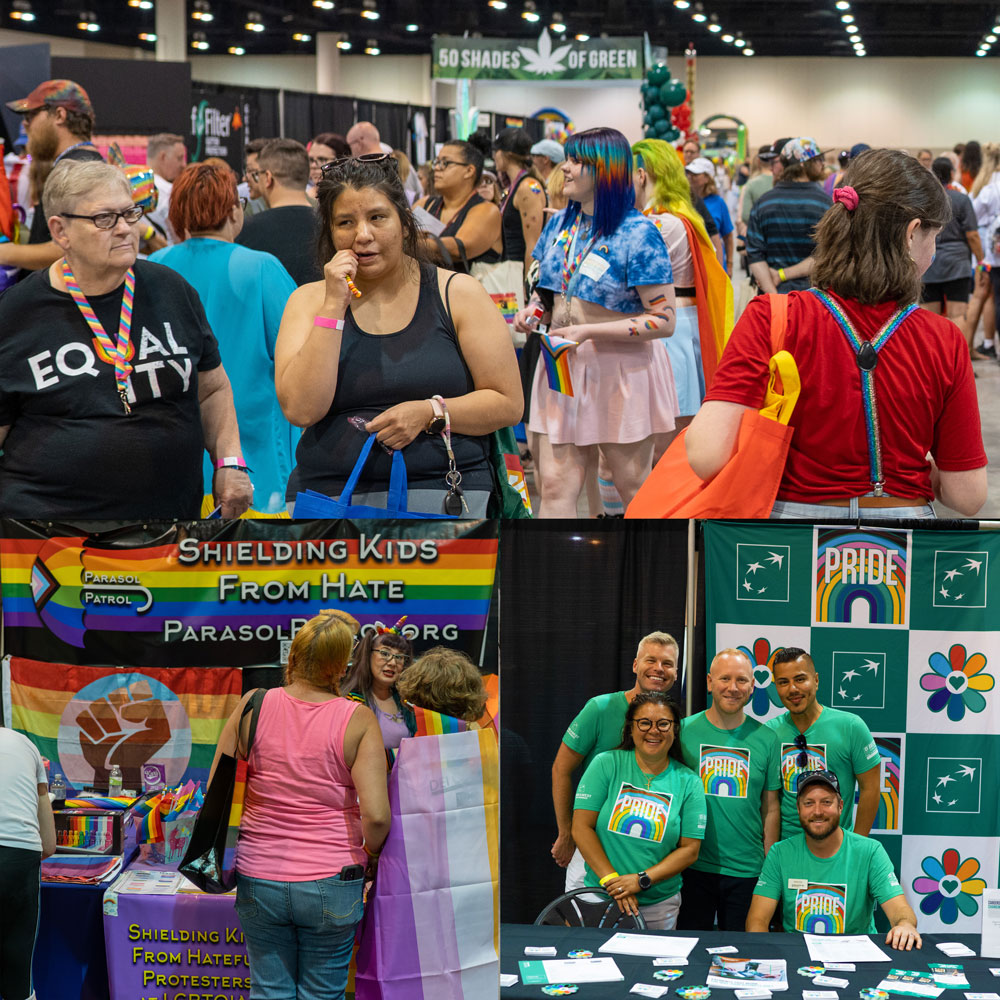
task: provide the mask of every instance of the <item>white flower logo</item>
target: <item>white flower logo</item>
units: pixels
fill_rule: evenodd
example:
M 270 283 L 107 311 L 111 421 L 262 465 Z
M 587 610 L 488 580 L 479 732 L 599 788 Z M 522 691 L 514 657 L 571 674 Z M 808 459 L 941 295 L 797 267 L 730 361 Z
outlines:
M 544 29 L 539 38 L 537 50 L 524 46 L 517 47 L 525 61 L 525 69 L 537 75 L 549 75 L 566 70 L 562 61 L 572 48 L 571 44 L 564 45 L 553 50 L 551 39 L 548 29 Z

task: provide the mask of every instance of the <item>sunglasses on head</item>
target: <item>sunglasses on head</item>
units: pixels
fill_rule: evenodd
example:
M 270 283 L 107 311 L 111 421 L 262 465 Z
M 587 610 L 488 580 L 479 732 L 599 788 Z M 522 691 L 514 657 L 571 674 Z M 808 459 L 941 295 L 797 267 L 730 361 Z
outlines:
M 797 755 L 796 762 L 798 768 L 805 768 L 808 761 L 808 745 L 805 735 L 800 733 L 795 737 L 794 742 L 795 747 L 800 751 Z
M 398 170 L 399 165 L 392 153 L 381 152 L 359 155 L 361 156 L 342 156 L 321 165 L 321 174 L 325 177 L 336 170 L 341 169 L 352 163 L 392 165 L 393 169 Z

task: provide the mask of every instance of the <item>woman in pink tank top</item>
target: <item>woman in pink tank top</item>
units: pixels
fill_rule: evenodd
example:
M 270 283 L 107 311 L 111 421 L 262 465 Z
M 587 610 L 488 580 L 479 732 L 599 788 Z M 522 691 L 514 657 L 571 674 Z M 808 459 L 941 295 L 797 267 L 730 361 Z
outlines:
M 353 647 L 352 628 L 333 612 L 323 612 L 303 626 L 292 641 L 283 686 L 266 692 L 248 762 L 248 780 L 237 854 L 237 909 L 248 948 L 253 1000 L 295 996 L 302 1000 L 337 1000 L 344 997 L 356 926 L 362 917 L 364 876 L 367 859 L 376 858 L 389 831 L 390 818 L 381 732 L 372 710 L 337 694 Z M 226 724 L 219 748 L 232 753 L 243 703 Z

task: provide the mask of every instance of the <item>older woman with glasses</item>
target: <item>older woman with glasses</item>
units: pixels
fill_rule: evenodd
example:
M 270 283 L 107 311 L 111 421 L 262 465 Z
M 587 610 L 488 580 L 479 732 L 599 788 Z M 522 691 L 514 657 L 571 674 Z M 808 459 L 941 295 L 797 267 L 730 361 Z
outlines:
M 586 863 L 585 886 L 603 886 L 623 913 L 641 913 L 649 929 L 674 930 L 680 905 L 681 873 L 697 859 L 706 828 L 706 802 L 701 780 L 685 764 L 679 736 L 682 713 L 679 705 L 663 692 L 644 692 L 633 698 L 626 712 L 620 748 L 598 754 L 586 769 L 576 792 L 572 834 Z
M 443 258 L 441 248 L 451 257 L 446 265 L 465 272 L 478 262 L 486 264 L 497 263 L 502 259 L 503 243 L 500 209 L 477 193 L 484 166 L 483 154 L 469 142 L 457 141 L 445 144 L 433 162 L 434 196 L 422 199 L 417 204 L 443 223 L 444 227 L 436 239 L 424 236 L 425 244 L 429 252 Z
M 174 183 L 170 206 L 170 223 L 182 242 L 153 254 L 152 259 L 178 272 L 198 291 L 231 379 L 246 461 L 255 490 L 254 510 L 270 514 L 284 510 L 286 488 L 299 433 L 283 416 L 274 389 L 274 352 L 283 309 L 296 284 L 279 260 L 271 254 L 237 245 L 234 241 L 243 226 L 244 209 L 237 195 L 236 175 L 225 163 L 189 164 Z M 204 468 L 205 491 L 209 493 L 213 470 L 206 457 Z
M 44 198 L 50 232 L 64 256 L 5 293 L 0 304 L 0 514 L 13 517 L 137 519 L 198 518 L 202 503 L 202 455 L 207 450 L 213 469 L 212 494 L 224 517 L 237 517 L 248 508 L 252 493 L 243 455 L 229 380 L 221 364 L 218 346 L 195 290 L 177 274 L 159 264 L 136 260 L 142 211 L 134 205 L 128 181 L 120 169 L 101 162 L 58 163 L 45 183 Z
M 396 689 L 397 682 L 412 659 L 412 643 L 400 631 L 405 617 L 389 629 L 377 623 L 374 631 L 366 634 L 355 649 L 351 666 L 340 689 L 347 698 L 367 704 L 374 712 L 379 725 L 386 750 L 397 750 L 402 739 L 416 734 L 416 726 L 413 712 L 405 706 Z
M 293 503 L 298 491 L 312 489 L 330 496 L 339 496 L 370 433 L 384 446 L 373 449 L 354 493 L 354 502 L 385 508 L 393 449 L 402 451 L 407 465 L 410 511 L 466 517 L 484 517 L 494 490 L 489 434 L 518 420 L 523 404 L 516 361 L 503 318 L 479 283 L 467 276 L 450 274 L 427 261 L 391 154 L 341 159 L 326 167 L 319 188 L 321 231 L 318 250 L 324 265 L 324 280 L 303 285 L 290 298 L 283 317 L 275 356 L 278 399 L 289 421 L 304 428 L 286 498 Z

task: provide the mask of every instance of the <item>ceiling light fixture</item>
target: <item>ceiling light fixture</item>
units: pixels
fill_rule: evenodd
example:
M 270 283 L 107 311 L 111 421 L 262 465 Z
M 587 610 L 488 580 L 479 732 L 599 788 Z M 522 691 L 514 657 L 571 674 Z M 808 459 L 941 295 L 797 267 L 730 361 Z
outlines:
M 690 0 L 674 0 L 674 6 L 678 9 L 684 10 L 690 8 Z
M 14 0 L 10 14 L 11 19 L 27 22 L 31 22 L 35 20 L 35 15 L 32 10 L 30 3 L 25 0 Z
M 238 56 L 241 56 L 245 54 L 245 49 L 241 46 L 230 46 L 227 51 L 230 54 Z
M 534 24 L 540 20 L 540 16 L 537 12 L 536 5 L 533 0 L 525 0 L 521 15 L 522 19 Z
M 406 31 L 412 33 L 419 31 L 419 25 L 416 23 L 408 23 L 405 28 Z
M 192 48 L 202 51 L 207 50 L 209 46 L 205 33 L 200 31 L 192 32 L 192 40 L 190 44 Z
M 258 33 L 264 32 L 265 28 L 262 22 L 261 15 L 255 11 L 249 11 L 246 16 L 247 19 L 244 26 L 246 30 Z
M 363 0 L 361 15 L 364 18 L 370 20 L 378 20 L 380 16 L 376 6 L 376 0 Z
M 488 6 L 495 10 L 506 10 L 508 5 L 506 0 L 488 0 Z
M 337 47 L 342 51 L 350 51 L 352 48 L 352 44 L 349 40 L 345 38 L 337 41 Z
M 854 16 L 850 13 L 841 15 L 841 21 L 845 24 L 853 24 L 855 20 Z
M 713 22 L 708 25 L 708 30 L 714 33 L 718 33 L 722 30 L 720 24 Z
M 131 7 L 146 10 L 150 10 L 154 7 L 152 0 L 128 0 L 128 5 Z
M 366 44 L 365 53 L 368 55 L 376 56 L 380 54 L 380 49 L 376 39 L 368 39 Z
M 734 43 L 737 48 L 744 48 L 747 44 L 746 40 L 741 37 L 737 36 Z
M 721 36 L 722 41 L 728 44 L 734 43 L 735 38 L 732 34 L 726 33 Z
M 842 11 L 846 11 L 850 9 L 850 3 L 846 0 L 837 0 L 835 5 L 836 9 Z
M 157 40 L 157 36 L 155 33 L 143 32 L 138 35 L 138 37 L 141 41 L 155 43 Z
M 986 35 L 985 41 L 991 44 L 997 41 L 997 35 L 993 34 Z
M 206 23 L 214 20 L 214 16 L 211 12 L 209 3 L 205 0 L 194 0 L 193 6 L 193 10 L 191 15 L 192 19 L 199 20 Z
M 552 20 L 549 26 L 552 31 L 560 34 L 565 32 L 567 28 L 561 13 L 555 12 L 552 16 Z
M 755 54 L 754 48 L 748 47 L 743 49 L 743 55 L 753 57 Z
M 80 31 L 91 32 L 96 32 L 100 30 L 100 26 L 97 20 L 96 14 L 92 12 L 81 12 L 76 26 Z
M 333 0 L 312 0 L 312 5 L 317 8 L 328 11 L 334 9 L 335 5 Z
M 292 35 L 293 40 L 304 43 L 308 42 L 312 40 L 312 34 L 297 32 Z

